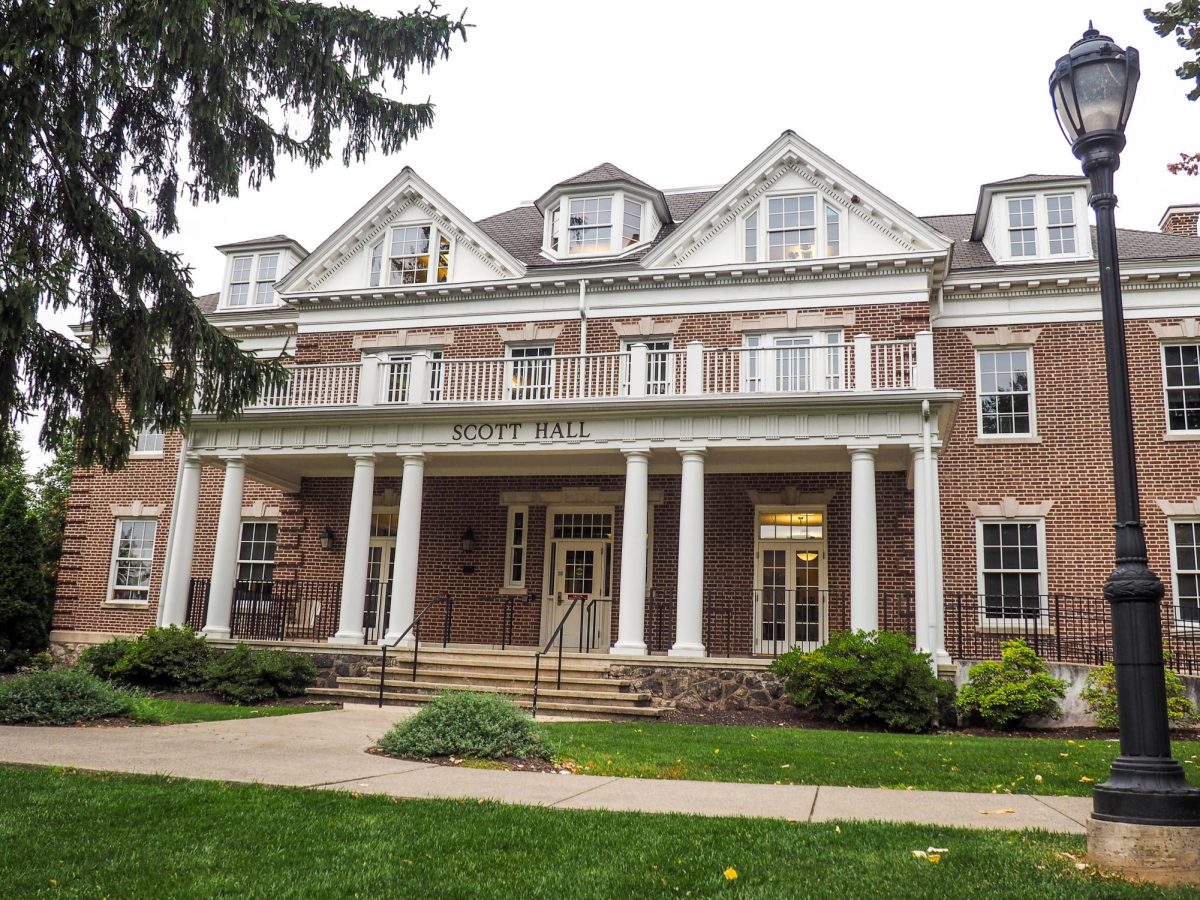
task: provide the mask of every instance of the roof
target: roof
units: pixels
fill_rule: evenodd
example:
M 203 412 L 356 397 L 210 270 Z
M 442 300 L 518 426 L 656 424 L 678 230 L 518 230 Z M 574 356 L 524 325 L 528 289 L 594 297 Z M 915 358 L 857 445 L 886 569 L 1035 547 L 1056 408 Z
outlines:
M 1082 179 L 1087 176 L 1080 174 L 1052 175 L 1040 174 L 1028 174 L 1020 176 L 998 180 L 987 183 L 991 185 L 1004 185 L 1026 183 L 1034 183 Z
M 214 292 L 207 294 L 198 296 L 194 298 L 194 302 L 199 309 L 206 314 L 210 314 L 215 312 L 219 303 L 220 292 Z
M 618 167 L 608 162 L 604 162 L 597 166 L 584 172 L 559 182 L 553 186 L 555 188 L 565 186 L 614 181 L 626 181 L 650 191 L 656 191 L 657 189 L 645 182 L 630 175 Z
M 1124 260 L 1139 260 L 1178 257 L 1200 257 L 1200 237 L 1168 234 L 1159 232 L 1128 229 L 1117 229 L 1119 259 Z M 922 217 L 925 222 L 954 240 L 951 272 L 999 267 L 981 241 L 972 241 L 970 237 L 974 221 L 974 214 L 960 214 Z M 1092 231 L 1093 259 L 1096 245 L 1095 230 L 1093 226 Z
M 297 251 L 299 256 L 303 257 L 308 255 L 308 251 L 296 240 L 284 234 L 277 234 L 259 238 L 226 243 L 217 246 L 216 249 L 222 252 L 247 247 L 265 246 L 283 244 L 291 245 Z
M 542 255 L 543 229 L 543 216 L 535 206 L 525 205 L 503 212 L 475 222 L 481 229 L 513 256 L 531 268 L 558 267 L 576 268 L 592 266 L 613 266 L 615 261 L 610 257 L 591 259 L 552 260 Z M 710 190 L 665 194 L 665 200 L 674 224 L 663 225 L 653 241 L 635 252 L 621 258 L 617 263 L 636 261 L 678 227 L 701 207 L 715 192 Z

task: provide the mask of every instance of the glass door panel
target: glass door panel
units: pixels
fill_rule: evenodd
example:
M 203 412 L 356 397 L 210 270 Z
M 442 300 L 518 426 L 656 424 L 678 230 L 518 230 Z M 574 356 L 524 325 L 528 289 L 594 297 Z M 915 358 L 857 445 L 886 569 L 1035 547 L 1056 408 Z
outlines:
M 824 642 L 823 625 L 823 606 L 821 570 L 821 550 L 805 548 L 793 551 L 794 570 L 794 643 L 812 650 Z

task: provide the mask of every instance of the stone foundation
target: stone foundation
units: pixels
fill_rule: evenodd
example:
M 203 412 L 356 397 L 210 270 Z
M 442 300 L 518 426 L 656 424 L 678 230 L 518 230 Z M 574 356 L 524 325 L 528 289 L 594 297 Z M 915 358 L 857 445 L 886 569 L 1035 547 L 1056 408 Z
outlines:
M 666 706 L 689 710 L 781 709 L 792 705 L 792 701 L 785 694 L 779 678 L 771 672 L 757 669 L 706 667 L 615 665 L 608 670 L 613 678 L 630 679 L 632 691 L 650 693 L 655 706 Z

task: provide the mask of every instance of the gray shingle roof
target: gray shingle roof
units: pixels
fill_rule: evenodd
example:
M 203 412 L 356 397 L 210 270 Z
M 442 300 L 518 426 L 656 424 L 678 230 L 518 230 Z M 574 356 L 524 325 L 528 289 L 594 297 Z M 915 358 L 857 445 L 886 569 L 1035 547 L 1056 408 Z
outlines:
M 991 185 L 1003 185 L 1023 183 L 1032 183 L 1080 179 L 1086 177 L 1081 174 L 1053 175 L 1039 174 L 1028 174 L 1024 175 L 995 181 L 988 183 Z
M 645 182 L 632 176 L 613 164 L 605 162 L 589 170 L 557 183 L 553 187 L 624 180 L 630 182 L 647 190 L 656 191 L 657 189 Z
M 220 292 L 215 292 L 195 297 L 195 302 L 201 311 L 207 314 L 215 313 L 219 300 Z
M 1200 257 L 1200 237 L 1165 234 L 1160 232 L 1118 228 L 1118 253 L 1121 260 L 1141 260 L 1180 257 Z M 952 271 L 1000 268 L 982 242 L 970 240 L 974 219 L 974 214 L 923 216 L 923 221 L 954 240 L 952 266 Z M 1095 244 L 1095 229 L 1092 228 L 1093 259 Z

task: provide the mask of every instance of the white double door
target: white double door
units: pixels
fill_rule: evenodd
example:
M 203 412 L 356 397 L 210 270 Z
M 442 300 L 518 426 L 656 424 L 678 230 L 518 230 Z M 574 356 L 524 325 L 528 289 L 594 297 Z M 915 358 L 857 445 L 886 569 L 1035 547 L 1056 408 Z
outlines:
M 825 548 L 823 542 L 803 541 L 771 542 L 760 543 L 758 554 L 755 596 L 755 652 L 776 654 L 793 647 L 811 651 L 827 641 L 828 617 Z
M 573 540 L 557 539 L 552 542 L 550 556 L 553 562 L 550 581 L 551 591 L 543 600 L 540 644 L 544 646 L 554 637 L 556 646 L 560 641 L 565 650 L 587 649 L 608 651 L 611 602 L 591 602 L 604 596 L 607 543 L 602 540 Z M 578 600 L 557 636 L 555 631 L 573 603 Z
M 364 629 L 369 640 L 377 639 L 386 633 L 390 609 L 391 581 L 395 543 L 395 538 L 372 538 L 368 548 L 366 596 L 364 598 Z

